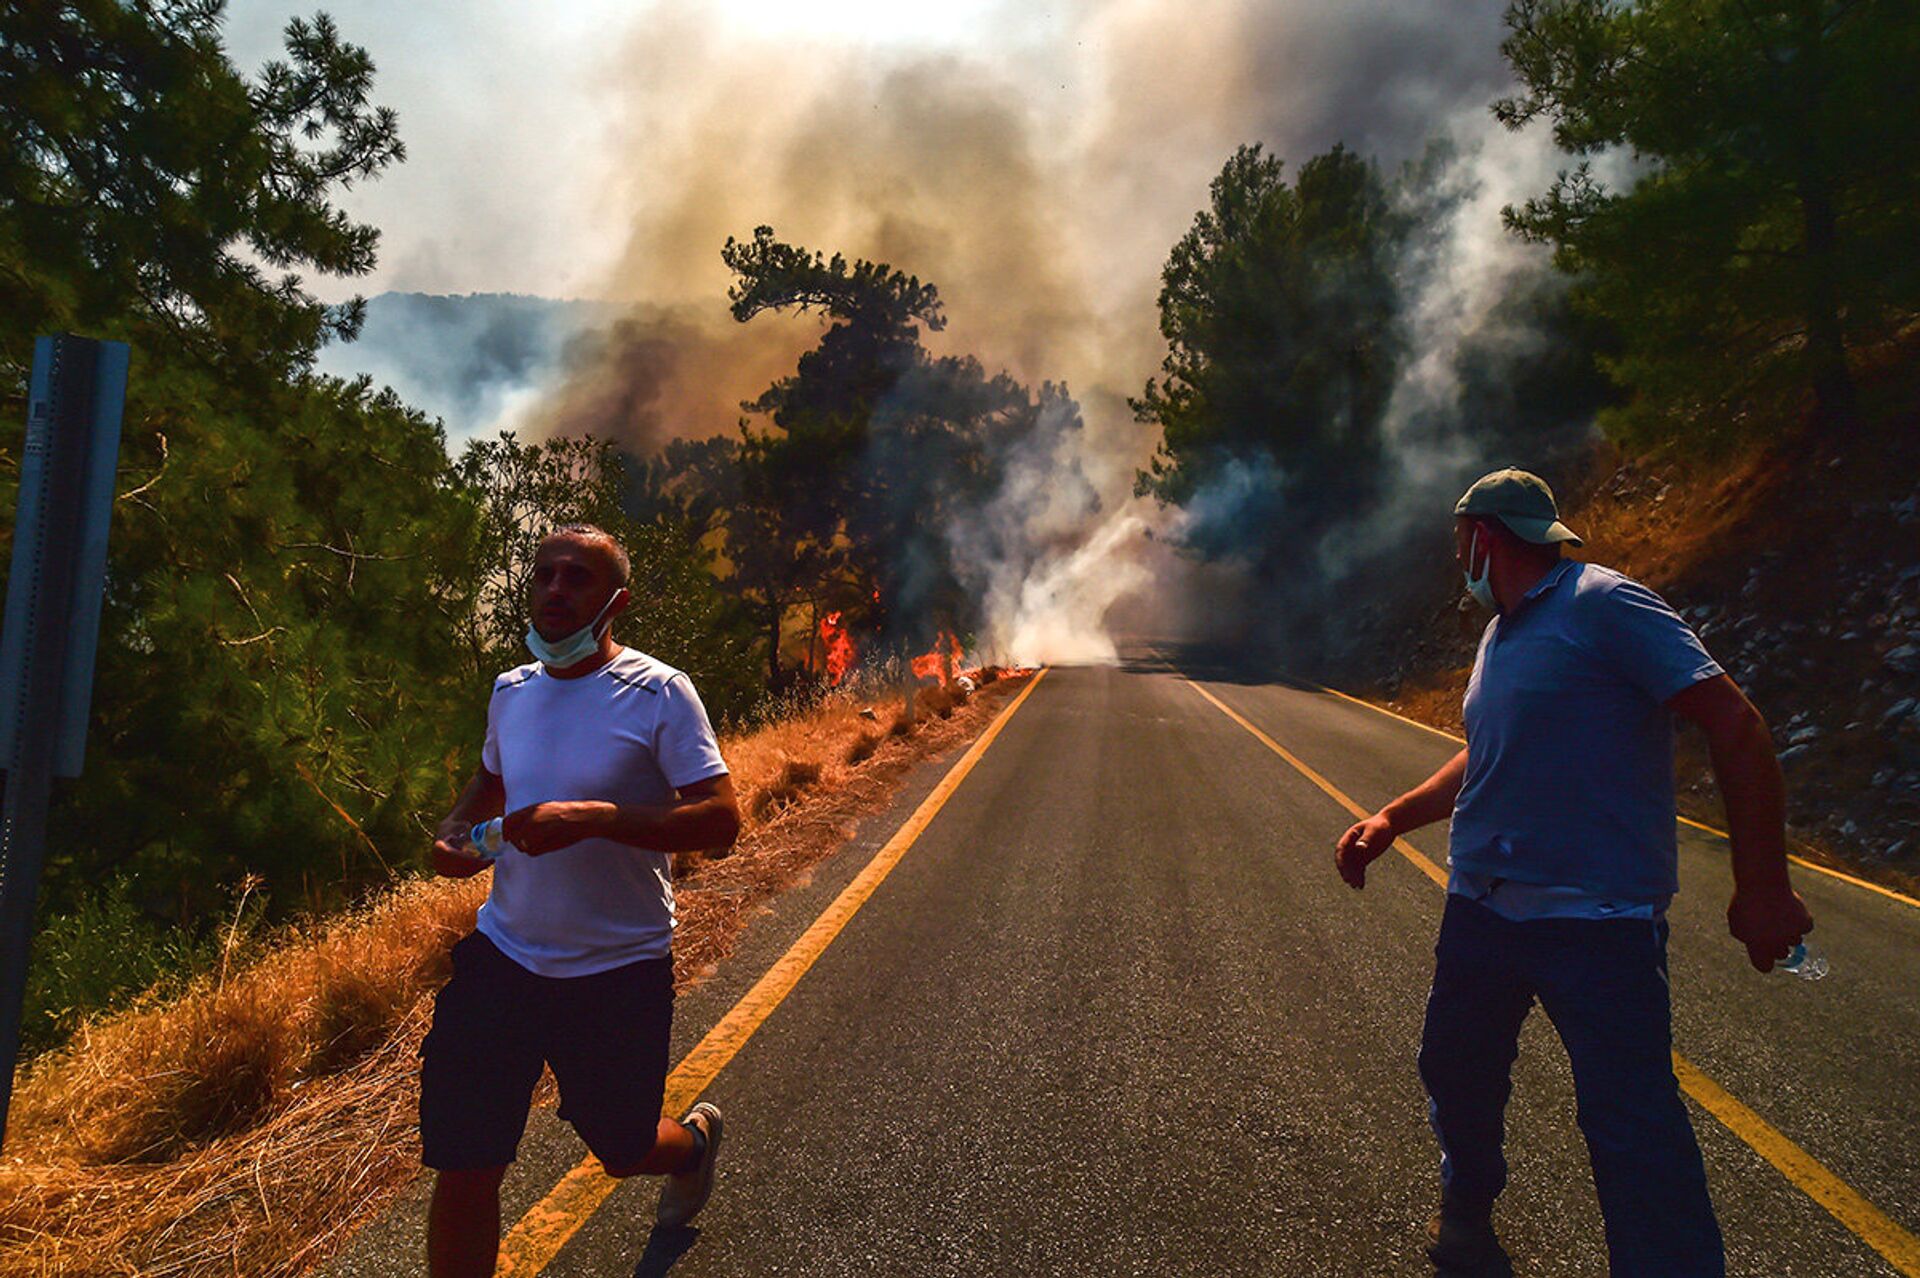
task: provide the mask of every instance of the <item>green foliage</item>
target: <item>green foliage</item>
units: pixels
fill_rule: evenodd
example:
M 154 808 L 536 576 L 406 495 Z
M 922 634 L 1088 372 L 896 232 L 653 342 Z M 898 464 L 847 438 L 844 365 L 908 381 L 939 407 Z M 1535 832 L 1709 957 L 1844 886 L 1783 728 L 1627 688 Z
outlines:
M 936 288 L 885 264 L 861 260 L 851 264 L 838 252 L 832 258 L 778 241 L 771 226 L 757 226 L 751 241 L 726 240 L 721 259 L 737 277 L 727 292 L 734 319 L 744 323 L 766 309 L 819 310 L 845 322 L 849 335 L 878 343 L 915 341 L 915 322 L 937 332 L 945 327 Z
M 1856 417 L 1849 353 L 1883 336 L 1920 306 L 1920 113 L 1890 107 L 1910 97 L 1912 68 L 1920 63 L 1920 19 L 1906 0 L 1651 0 L 1628 6 L 1606 0 L 1516 0 L 1508 9 L 1505 51 L 1524 88 L 1496 109 L 1511 127 L 1548 119 L 1561 146 L 1584 158 L 1544 194 L 1507 214 L 1523 235 L 1555 245 L 1559 265 L 1579 279 L 1581 304 L 1619 329 L 1624 346 L 1608 368 L 1635 396 L 1604 420 L 1616 435 L 1636 444 L 1716 444 L 1742 415 L 1732 409 L 1769 391 L 1808 389 L 1828 426 L 1845 429 Z M 1602 169 L 1630 175 L 1611 184 Z
M 732 587 L 753 607 L 766 636 L 772 681 L 779 684 L 779 635 L 789 608 L 852 609 L 850 619 L 883 636 L 924 647 L 933 626 L 964 632 L 976 622 L 978 584 L 952 548 L 1002 488 L 1010 460 L 1047 431 L 1079 428 L 1078 412 L 1064 388 L 1046 384 L 1037 395 L 1003 373 L 990 376 L 973 357 L 934 358 L 921 346 L 919 325 L 938 330 L 944 323 L 936 287 L 883 264 L 832 257 L 782 243 L 761 226 L 750 243 L 729 240 L 722 256 L 736 276 L 728 296 L 741 323 L 768 309 L 822 310 L 831 322 L 816 347 L 801 356 L 794 374 L 777 381 L 747 408 L 771 421 L 771 430 L 742 424 L 737 484 L 721 517 Z
M 48 886 L 55 903 L 107 873 L 120 871 L 188 918 L 226 883 L 254 871 L 292 900 L 325 900 L 408 865 L 422 831 L 419 812 L 447 790 L 454 727 L 476 727 L 450 641 L 471 609 L 466 567 L 473 520 L 467 503 L 445 483 L 447 465 L 437 427 L 363 385 L 309 378 L 241 398 L 193 373 L 137 361 L 122 461 L 137 467 L 116 505 L 87 770 L 64 794 L 55 818 Z
M 738 721 L 751 714 L 761 695 L 748 617 L 719 588 L 712 571 L 713 553 L 701 542 L 714 498 L 701 490 L 693 462 L 713 456 L 713 449 L 691 444 L 646 467 L 626 460 L 609 442 L 583 437 L 524 443 L 508 432 L 497 439 L 470 442 L 455 467 L 456 482 L 474 498 L 481 513 L 478 552 L 470 568 L 479 584 L 474 626 L 470 630 L 469 669 L 484 678 L 529 660 L 523 644 L 534 553 L 545 534 L 557 525 L 578 521 L 600 525 L 627 549 L 632 565 L 632 601 L 616 627 L 617 637 L 689 673 L 715 721 Z
M 113 880 L 96 891 L 83 892 L 67 911 L 46 913 L 33 939 L 21 1028 L 22 1051 L 30 1056 L 61 1042 L 87 1016 L 111 1012 L 147 994 L 163 996 L 183 989 L 194 974 L 217 969 L 224 959 L 244 947 L 260 924 L 263 897 L 243 893 L 227 917 L 190 929 L 158 921 L 140 907 L 125 880 Z
M 393 112 L 368 105 L 372 67 L 364 51 L 342 42 L 328 17 L 288 24 L 288 56 L 249 81 L 226 60 L 219 36 L 223 5 L 214 0 L 151 4 L 83 0 L 78 3 L 9 5 L 0 14 L 0 177 L 0 306 L 12 331 L 34 333 L 66 328 L 124 336 L 230 370 L 262 370 L 276 377 L 308 363 L 322 339 L 356 331 L 361 304 L 329 309 L 301 289 L 297 277 L 273 274 L 304 265 L 331 274 L 360 274 L 372 267 L 378 233 L 330 204 L 332 190 L 374 175 L 403 156 Z
M 146 914 L 188 923 L 224 897 L 223 885 L 258 872 L 282 906 L 333 901 L 412 862 L 425 829 L 421 812 L 445 800 L 464 743 L 478 734 L 471 684 L 448 649 L 471 610 L 472 504 L 451 485 L 440 428 L 383 392 L 303 373 L 322 339 L 352 331 L 358 308 L 328 309 L 303 290 L 291 267 L 350 274 L 370 268 L 377 235 L 330 203 L 336 190 L 400 158 L 392 113 L 368 105 L 371 63 L 324 19 L 288 25 L 289 57 L 250 81 L 225 61 L 218 4 L 10 6 L 0 18 L 0 87 L 10 105 L 0 129 L 0 357 L 6 361 L 0 392 L 0 508 L 14 510 L 27 357 L 35 333 L 62 328 L 125 338 L 134 346 L 86 772 L 57 791 L 43 914 L 82 908 L 96 884 L 113 877 Z
M 1180 505 L 1237 465 L 1260 464 L 1313 485 L 1316 501 L 1304 504 L 1292 481 L 1282 478 L 1272 516 L 1303 519 L 1313 506 L 1360 502 L 1370 490 L 1380 451 L 1378 424 L 1391 388 L 1398 350 L 1391 264 L 1406 231 L 1374 166 L 1340 146 L 1305 163 L 1292 186 L 1284 180 L 1282 162 L 1255 145 L 1239 147 L 1212 184 L 1210 203 L 1169 255 L 1159 299 L 1161 331 L 1169 346 L 1161 379 L 1150 380 L 1132 407 L 1140 420 L 1160 425 L 1163 442 L 1135 490 Z

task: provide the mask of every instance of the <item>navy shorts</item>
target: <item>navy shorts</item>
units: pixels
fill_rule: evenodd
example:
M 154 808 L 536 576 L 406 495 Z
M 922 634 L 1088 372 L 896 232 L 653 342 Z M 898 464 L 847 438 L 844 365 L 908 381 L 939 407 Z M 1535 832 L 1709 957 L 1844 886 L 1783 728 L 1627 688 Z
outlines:
M 619 1168 L 639 1163 L 653 1148 L 662 1106 L 672 1021 L 673 983 L 671 958 L 642 960 L 607 971 L 574 978 L 546 978 L 521 967 L 476 930 L 454 945 L 452 977 L 436 997 L 431 1027 L 421 1047 L 420 1122 L 424 1165 L 439 1170 L 469 1170 L 504 1166 L 514 1160 L 543 1063 L 552 1067 L 560 1089 L 560 1112 L 604 1165 Z

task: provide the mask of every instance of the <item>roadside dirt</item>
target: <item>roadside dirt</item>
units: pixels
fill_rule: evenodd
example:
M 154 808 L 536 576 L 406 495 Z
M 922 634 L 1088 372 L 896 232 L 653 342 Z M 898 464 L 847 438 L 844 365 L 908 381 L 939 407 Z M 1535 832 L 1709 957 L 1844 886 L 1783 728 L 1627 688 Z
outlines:
M 488 880 L 411 880 L 354 913 L 315 925 L 218 982 L 204 981 L 179 1000 L 143 1005 L 82 1028 L 68 1047 L 41 1057 L 18 1078 L 0 1181 L 0 1274 L 292 1275 L 337 1252 L 352 1227 L 376 1216 L 418 1171 L 416 1055 L 452 943 L 470 929 Z M 897 700 L 863 716 L 861 703 L 844 698 L 723 745 L 747 818 L 743 837 L 725 857 L 677 857 L 676 986 L 685 989 L 716 969 L 765 905 L 851 838 L 860 822 L 885 809 L 914 767 L 977 736 L 1027 680 L 1018 676 L 993 680 L 964 702 L 937 688 L 923 691 L 915 724 L 902 724 Z

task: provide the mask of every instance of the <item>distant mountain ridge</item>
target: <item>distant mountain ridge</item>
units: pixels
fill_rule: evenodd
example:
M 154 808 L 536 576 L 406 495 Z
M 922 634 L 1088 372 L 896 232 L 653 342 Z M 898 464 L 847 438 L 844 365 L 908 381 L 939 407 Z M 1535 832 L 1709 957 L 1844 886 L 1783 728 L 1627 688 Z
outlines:
M 317 371 L 341 377 L 370 376 L 376 384 L 389 386 L 406 402 L 445 421 L 451 445 L 496 426 L 517 404 L 540 392 L 561 365 L 569 342 L 585 329 L 605 321 L 616 309 L 606 303 L 503 293 L 448 295 L 387 291 L 368 300 L 365 324 L 357 341 L 323 347 L 316 362 Z

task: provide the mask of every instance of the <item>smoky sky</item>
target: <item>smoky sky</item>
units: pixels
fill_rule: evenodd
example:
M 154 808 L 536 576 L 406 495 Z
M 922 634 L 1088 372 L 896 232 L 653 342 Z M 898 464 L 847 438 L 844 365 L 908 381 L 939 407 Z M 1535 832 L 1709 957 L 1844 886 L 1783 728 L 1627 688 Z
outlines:
M 1505 87 L 1499 0 L 1412 6 L 1396 0 L 1070 4 L 1047 8 L 982 4 L 916 38 L 907 19 L 881 37 L 832 19 L 837 6 L 799 6 L 786 21 L 770 6 L 684 3 L 568 6 L 543 19 L 508 4 L 477 4 L 456 23 L 437 11 L 351 1 L 330 6 L 347 38 L 366 43 L 378 63 L 375 98 L 399 108 L 409 161 L 344 202 L 382 227 L 382 266 L 361 288 L 453 293 L 506 291 L 593 298 L 636 309 L 626 336 L 646 343 L 645 317 L 671 315 L 681 342 L 698 327 L 702 350 L 683 360 L 671 429 L 698 435 L 732 428 L 737 402 L 758 394 L 769 362 L 751 355 L 756 344 L 793 352 L 809 340 L 804 322 L 762 317 L 750 344 L 726 338 L 720 244 L 765 222 L 796 243 L 885 260 L 940 285 L 952 323 L 940 349 L 969 352 L 1028 381 L 1067 380 L 1086 406 L 1091 436 L 1133 453 L 1147 445 L 1121 401 L 1153 372 L 1159 353 L 1153 302 L 1167 252 L 1205 200 L 1207 183 L 1236 144 L 1258 140 L 1294 165 L 1339 140 L 1395 166 L 1454 114 L 1481 112 Z M 304 8 L 277 0 L 236 0 L 230 21 L 237 59 L 250 66 L 272 53 L 274 29 Z M 551 371 L 597 377 L 576 359 Z M 370 348 L 401 339 L 370 332 Z M 431 346 L 430 325 L 411 337 Z
M 1409 5 L 1376 3 L 1088 5 L 1073 11 L 1048 39 L 998 42 L 990 29 L 961 49 L 869 48 L 745 39 L 689 7 L 661 6 L 636 23 L 616 86 L 627 131 L 614 168 L 614 201 L 634 210 L 626 241 L 605 282 L 606 295 L 647 305 L 717 296 L 728 282 L 716 254 L 724 239 L 766 222 L 791 242 L 890 262 L 940 286 L 951 325 L 935 348 L 970 353 L 1027 381 L 1066 380 L 1086 404 L 1092 436 L 1132 455 L 1146 442 L 1123 408 L 1160 356 L 1154 300 L 1165 255 L 1205 200 L 1207 184 L 1236 144 L 1259 140 L 1294 164 L 1342 140 L 1394 166 L 1419 150 L 1451 114 L 1481 114 L 1505 84 L 1498 4 Z M 759 319 L 773 341 L 780 321 Z
M 1155 300 L 1167 254 L 1208 200 L 1208 185 L 1237 145 L 1258 141 L 1292 171 L 1338 141 L 1394 170 L 1437 136 L 1463 137 L 1500 198 L 1524 198 L 1551 176 L 1552 154 L 1497 130 L 1487 108 L 1511 83 L 1499 51 L 1504 0 L 1411 4 L 1402 0 L 995 3 L 942 7 L 938 30 L 916 33 L 916 8 L 887 8 L 885 32 L 848 25 L 856 0 L 809 6 L 671 0 L 628 11 L 606 3 L 564 39 L 528 40 L 532 54 L 510 72 L 492 41 L 517 39 L 530 11 L 497 3 L 474 10 L 452 49 L 485 47 L 490 76 L 457 96 L 432 86 L 437 60 L 418 56 L 420 14 L 359 0 L 336 13 L 349 40 L 361 21 L 390 41 L 374 96 L 397 106 L 414 154 L 439 180 L 409 187 L 410 199 L 352 197 L 383 226 L 383 269 L 367 283 L 453 293 L 501 289 L 591 298 L 606 309 L 542 340 L 552 359 L 533 375 L 503 359 L 496 372 L 511 393 L 476 392 L 489 370 L 440 351 L 423 362 L 462 369 L 460 435 L 507 426 L 538 434 L 589 429 L 644 454 L 670 438 L 732 432 L 742 410 L 820 336 L 819 317 L 765 314 L 742 326 L 727 315 L 721 245 L 766 223 L 792 244 L 887 262 L 939 286 L 950 326 L 927 340 L 934 354 L 968 354 L 1029 384 L 1065 382 L 1085 418 L 1070 463 L 1095 493 L 1078 540 L 1038 516 L 1026 548 L 1009 589 L 1104 610 L 1113 596 L 1086 583 L 1135 577 L 1148 533 L 1169 517 L 1130 498 L 1131 481 L 1158 439 L 1126 406 L 1164 356 Z M 1488 315 L 1487 286 L 1541 267 L 1502 238 L 1497 200 L 1469 202 L 1477 222 L 1449 227 L 1451 264 L 1423 264 L 1410 326 L 1423 342 L 1403 397 L 1419 500 L 1444 490 L 1476 455 L 1451 427 L 1460 333 Z M 419 325 L 396 337 L 370 331 L 361 360 L 408 363 L 407 349 L 469 340 L 462 329 Z M 1082 622 L 1036 627 L 1025 617 L 1014 631 L 1064 633 Z

